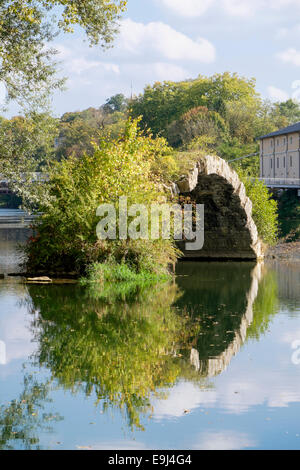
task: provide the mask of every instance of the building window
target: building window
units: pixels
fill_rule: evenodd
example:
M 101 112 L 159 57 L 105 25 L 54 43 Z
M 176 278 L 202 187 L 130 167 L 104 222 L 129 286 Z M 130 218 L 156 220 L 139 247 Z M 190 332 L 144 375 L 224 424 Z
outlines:
M 277 156 L 277 170 L 279 167 L 279 158 Z
M 290 143 L 291 145 L 293 141 L 293 137 L 290 137 Z
M 286 142 L 286 138 L 283 139 L 283 143 L 285 146 Z
M 284 169 L 286 166 L 286 157 L 284 157 L 283 162 Z
M 271 170 L 273 167 L 273 162 L 271 158 L 270 162 Z
M 270 143 L 272 148 L 273 148 L 273 141 L 272 139 Z
M 277 146 L 279 146 L 279 139 L 277 139 Z
M 293 159 L 291 155 L 290 157 L 290 167 L 294 166 L 293 165 Z

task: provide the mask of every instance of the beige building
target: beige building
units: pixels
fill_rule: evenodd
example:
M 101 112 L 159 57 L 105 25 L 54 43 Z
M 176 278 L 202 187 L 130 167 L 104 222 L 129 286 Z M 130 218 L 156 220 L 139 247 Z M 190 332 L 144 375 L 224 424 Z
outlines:
M 300 122 L 295 124 L 258 138 L 260 139 L 260 177 L 265 180 L 267 186 L 274 187 L 291 187 L 300 188 Z

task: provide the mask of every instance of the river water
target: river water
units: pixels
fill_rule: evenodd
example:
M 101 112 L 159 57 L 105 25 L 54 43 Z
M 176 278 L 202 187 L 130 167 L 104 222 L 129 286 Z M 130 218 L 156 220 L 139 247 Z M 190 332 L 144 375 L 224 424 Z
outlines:
M 23 285 L 17 277 L 0 280 L 0 449 L 296 449 L 300 446 L 300 264 L 210 263 L 180 262 L 177 267 L 176 282 L 156 287 L 105 303 L 97 293 L 76 285 Z M 17 262 L 16 243 L 6 239 L 0 243 L 0 272 L 11 272 Z

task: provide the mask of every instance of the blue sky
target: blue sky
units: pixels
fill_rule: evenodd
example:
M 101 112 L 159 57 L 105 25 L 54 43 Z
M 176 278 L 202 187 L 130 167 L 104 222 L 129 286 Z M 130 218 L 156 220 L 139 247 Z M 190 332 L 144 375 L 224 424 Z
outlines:
M 134 93 L 140 93 L 146 84 L 157 81 L 196 78 L 198 74 L 209 75 L 219 72 L 229 71 L 257 79 L 257 89 L 265 97 L 274 100 L 283 100 L 291 97 L 300 98 L 300 0 L 128 0 L 128 9 L 121 23 L 121 29 L 112 49 L 104 52 L 100 47 L 90 48 L 84 41 L 84 33 L 78 31 L 73 35 L 62 35 L 57 38 L 54 44 L 60 52 L 59 57 L 63 74 L 68 77 L 67 90 L 55 94 L 52 107 L 57 116 L 65 112 L 84 109 L 90 106 L 99 107 L 106 99 L 120 91 L 129 97 L 132 83 Z

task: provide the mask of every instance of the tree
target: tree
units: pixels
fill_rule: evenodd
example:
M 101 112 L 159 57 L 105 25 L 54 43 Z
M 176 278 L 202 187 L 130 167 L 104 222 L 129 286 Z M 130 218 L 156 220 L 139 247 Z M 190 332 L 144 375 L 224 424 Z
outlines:
M 57 142 L 56 151 L 58 158 L 67 157 L 73 154 L 78 157 L 82 156 L 85 152 L 90 155 L 94 152 L 94 143 L 99 144 L 100 140 L 104 138 L 116 139 L 125 131 L 126 117 L 125 113 L 117 111 L 107 111 L 104 104 L 99 109 L 93 108 L 89 108 L 81 112 L 65 113 L 62 117 L 59 124 L 59 137 Z
M 50 92 L 63 84 L 62 80 L 56 77 L 56 64 L 53 60 L 56 51 L 45 46 L 61 31 L 68 33 L 72 32 L 75 25 L 78 25 L 84 29 L 91 45 L 101 43 L 104 47 L 110 45 L 117 30 L 117 20 L 126 7 L 127 0 L 0 0 L 0 58 L 1 62 L 0 79 L 6 85 L 9 99 L 16 99 L 21 105 L 30 107 L 44 105 Z
M 118 112 L 122 112 L 126 111 L 128 103 L 126 97 L 122 94 L 116 94 L 107 100 L 103 108 L 106 112 L 112 113 L 117 111 Z
M 275 111 L 277 111 L 279 115 L 286 117 L 288 121 L 288 124 L 292 124 L 299 121 L 300 119 L 300 103 L 291 99 L 290 99 L 285 102 L 277 103 L 275 105 Z
M 44 170 L 45 164 L 55 158 L 54 145 L 55 138 L 58 136 L 58 124 L 57 120 L 47 113 L 32 113 L 23 117 L 19 116 L 9 119 L 2 118 L 0 125 L 0 146 L 1 150 L 0 159 L 0 174 L 3 174 L 10 182 L 12 188 L 16 194 L 23 197 L 26 206 L 35 205 L 37 201 L 37 195 L 32 189 L 33 185 L 33 173 Z M 44 189 L 40 188 L 42 193 Z
M 28 254 L 27 267 L 28 272 L 38 272 L 42 271 L 83 273 L 90 264 L 96 262 L 104 262 L 113 256 L 117 262 L 124 262 L 133 265 L 137 271 L 143 269 L 154 272 L 166 271 L 169 263 L 176 259 L 176 251 L 171 240 L 97 240 L 96 227 L 99 220 L 96 214 L 97 207 L 103 203 L 115 204 L 118 209 L 119 196 L 127 196 L 129 205 L 135 203 L 145 204 L 157 201 L 161 195 L 157 176 L 153 171 L 153 166 L 158 153 L 165 151 L 165 141 L 156 143 L 150 136 L 145 136 L 137 129 L 138 121 L 129 121 L 126 125 L 125 135 L 113 142 L 107 139 L 101 140 L 99 146 L 95 146 L 93 155 L 83 154 L 80 160 L 73 155 L 59 162 L 55 162 L 48 169 L 49 179 L 47 184 L 35 185 L 33 189 L 40 195 L 38 210 L 43 213 L 37 222 L 35 229 L 38 235 L 31 240 L 26 249 Z
M 208 110 L 207 107 L 200 106 L 190 110 L 184 114 L 177 120 L 168 126 L 167 131 L 167 137 L 170 144 L 175 147 L 186 145 L 190 143 L 197 138 L 206 136 L 211 138 L 216 143 L 220 136 L 220 132 L 225 132 L 226 128 L 225 122 L 217 112 Z
M 259 101 L 259 96 L 255 89 L 255 80 L 240 77 L 236 74 L 231 74 L 226 72 L 222 74 L 216 74 L 210 77 L 200 76 L 196 79 L 182 82 L 157 82 L 152 86 L 148 85 L 145 89 L 143 94 L 140 95 L 131 102 L 131 112 L 134 117 L 142 116 L 141 124 L 146 127 L 150 128 L 155 136 L 160 134 L 166 137 L 168 126 L 190 109 L 200 106 L 205 106 L 211 111 L 217 112 L 224 118 L 226 118 L 226 107 L 227 103 L 241 101 L 250 103 Z
M 50 384 L 48 380 L 46 383 L 40 383 L 33 375 L 25 374 L 23 380 L 23 390 L 19 397 L 13 400 L 8 404 L 0 404 L 0 450 L 14 450 L 17 444 L 19 448 L 26 450 L 37 450 L 41 448 L 39 435 L 40 437 L 41 432 L 53 432 L 52 426 L 48 426 L 50 422 L 57 422 L 63 420 L 58 414 L 48 413 L 45 412 L 45 405 L 52 401 L 49 397 L 50 389 Z
M 40 365 L 49 369 L 53 380 L 65 389 L 95 397 L 96 404 L 104 412 L 117 407 L 127 417 L 129 427 L 143 429 L 141 415 L 151 416 L 151 397 L 166 397 L 163 389 L 174 384 L 186 370 L 193 368 L 177 354 L 186 349 L 189 353 L 190 339 L 196 336 L 199 330 L 197 321 L 172 306 L 178 295 L 177 286 L 172 283 L 165 283 L 145 290 L 129 301 L 105 302 L 97 299 L 96 292 L 77 288 L 72 290 L 72 294 L 59 286 L 49 289 L 41 297 L 35 285 L 30 287 L 30 294 L 32 301 L 31 310 L 35 319 L 36 340 L 38 347 L 36 357 Z M 194 382 L 201 383 L 200 373 L 194 373 Z
M 300 237 L 300 210 L 299 199 L 296 188 L 295 190 L 289 190 L 277 195 L 279 213 L 280 229 L 280 236 L 285 238 L 289 241 L 298 241 Z

